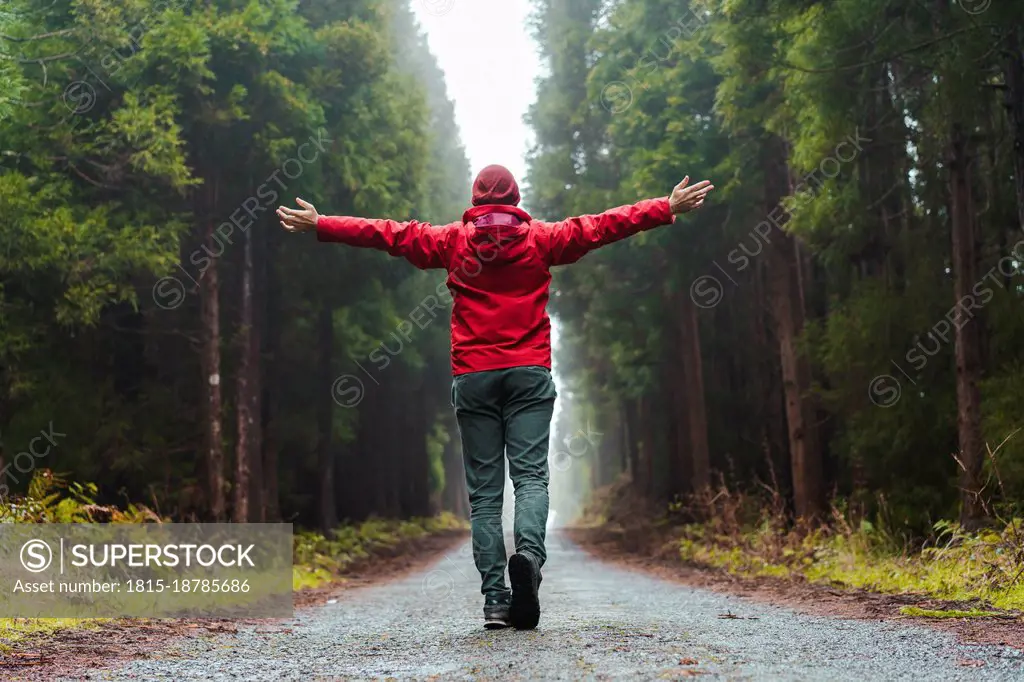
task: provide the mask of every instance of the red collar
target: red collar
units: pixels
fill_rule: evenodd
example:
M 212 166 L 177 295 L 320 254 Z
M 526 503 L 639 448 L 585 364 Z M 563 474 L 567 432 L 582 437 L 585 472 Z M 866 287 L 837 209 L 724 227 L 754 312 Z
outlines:
M 525 211 L 515 206 L 500 204 L 489 204 L 471 207 L 463 214 L 463 222 L 468 223 L 484 215 L 492 213 L 504 213 L 514 215 L 526 222 L 532 221 L 532 217 Z

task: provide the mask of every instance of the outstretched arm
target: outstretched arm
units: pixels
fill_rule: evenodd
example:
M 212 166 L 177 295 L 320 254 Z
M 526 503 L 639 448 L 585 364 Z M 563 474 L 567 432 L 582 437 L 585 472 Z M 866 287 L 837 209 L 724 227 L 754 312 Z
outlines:
M 281 206 L 277 212 L 283 228 L 291 232 L 303 232 L 315 229 L 320 242 L 334 242 L 386 251 L 391 255 L 403 257 L 421 269 L 445 268 L 447 264 L 447 238 L 450 228 L 433 226 L 415 221 L 402 223 L 390 220 L 379 220 L 342 216 L 320 216 L 312 204 L 297 197 L 297 202 L 302 208 L 297 210 Z
M 688 175 L 673 191 L 670 197 L 642 201 L 636 204 L 619 207 L 598 215 L 592 215 L 573 218 L 551 225 L 547 237 L 550 265 L 561 265 L 574 263 L 590 251 L 648 229 L 672 223 L 675 215 L 688 212 L 702 206 L 707 195 L 713 188 L 708 180 L 690 186 Z

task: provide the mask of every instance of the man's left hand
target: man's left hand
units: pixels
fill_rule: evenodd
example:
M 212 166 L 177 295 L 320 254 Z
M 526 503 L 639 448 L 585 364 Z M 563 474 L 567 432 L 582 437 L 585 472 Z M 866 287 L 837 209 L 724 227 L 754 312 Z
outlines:
M 311 204 L 300 198 L 295 199 L 302 209 L 292 209 L 287 207 L 281 206 L 277 209 L 277 214 L 284 229 L 290 232 L 305 232 L 315 228 L 319 217 L 316 208 Z

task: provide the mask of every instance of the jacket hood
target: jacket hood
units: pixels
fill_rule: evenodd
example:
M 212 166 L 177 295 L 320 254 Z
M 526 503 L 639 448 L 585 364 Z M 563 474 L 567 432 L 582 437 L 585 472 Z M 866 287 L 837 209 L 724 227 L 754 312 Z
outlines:
M 485 205 L 469 209 L 464 215 L 464 222 L 473 224 L 474 228 L 469 239 L 475 253 L 482 263 L 505 264 L 516 260 L 523 256 L 527 248 L 526 236 L 529 230 L 529 221 L 533 219 L 524 211 L 513 206 L 503 205 Z
M 530 214 L 524 210 L 515 206 L 500 204 L 486 204 L 474 206 L 466 210 L 463 215 L 463 223 L 469 223 L 473 222 L 478 218 L 487 214 L 500 213 L 508 214 L 519 217 L 522 222 L 529 222 L 533 220 Z
M 509 205 L 514 206 L 520 202 L 520 193 L 518 185 L 512 173 L 502 165 L 491 165 L 483 169 L 478 175 L 473 184 L 472 193 L 472 204 L 475 206 L 493 204 Z

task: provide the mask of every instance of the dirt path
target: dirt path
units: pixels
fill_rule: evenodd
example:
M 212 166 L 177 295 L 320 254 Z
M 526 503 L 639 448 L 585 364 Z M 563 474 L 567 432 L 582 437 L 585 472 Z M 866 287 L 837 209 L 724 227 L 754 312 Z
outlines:
M 85 673 L 93 680 L 291 680 L 393 678 L 402 679 L 672 679 L 700 675 L 707 679 L 838 680 L 1006 680 L 1024 677 L 1024 656 L 1010 647 L 959 645 L 952 634 L 900 623 L 837 619 L 800 613 L 667 581 L 619 566 L 599 562 L 561 536 L 554 537 L 542 591 L 543 616 L 538 630 L 529 632 L 482 630 L 477 579 L 467 543 L 427 568 L 391 583 L 343 593 L 337 602 L 301 612 L 292 621 L 239 628 L 236 635 L 183 640 L 168 649 L 118 668 Z

